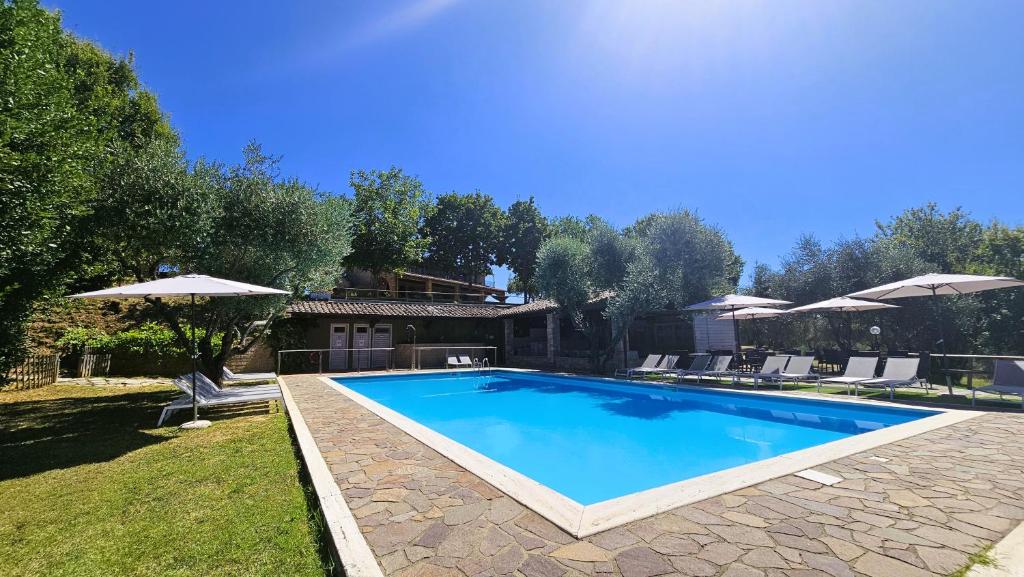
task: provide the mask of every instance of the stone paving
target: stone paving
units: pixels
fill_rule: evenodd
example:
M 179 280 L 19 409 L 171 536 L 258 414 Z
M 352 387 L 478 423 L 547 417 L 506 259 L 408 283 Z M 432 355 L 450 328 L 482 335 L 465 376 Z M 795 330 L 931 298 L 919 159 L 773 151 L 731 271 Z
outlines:
M 582 575 L 603 577 L 712 576 L 743 577 L 920 577 L 948 574 L 967 564 L 969 555 L 1004 536 L 1024 519 L 1024 414 L 991 413 L 814 468 L 842 477 L 842 483 L 826 486 L 790 475 L 640 520 L 578 540 L 454 463 L 309 375 L 284 378 L 384 574 L 389 577 L 577 577 Z
M 106 386 L 119 387 L 148 386 L 157 385 L 162 385 L 173 386 L 173 379 L 165 377 L 130 377 L 108 376 L 98 376 L 96 377 L 86 377 L 64 378 L 58 379 L 57 384 L 68 385 Z

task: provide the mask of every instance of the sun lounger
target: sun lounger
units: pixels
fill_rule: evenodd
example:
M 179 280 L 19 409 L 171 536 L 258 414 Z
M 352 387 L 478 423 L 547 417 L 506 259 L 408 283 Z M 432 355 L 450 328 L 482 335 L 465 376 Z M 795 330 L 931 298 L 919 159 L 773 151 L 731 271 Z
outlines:
M 972 392 L 972 407 L 975 402 L 975 391 L 980 390 L 986 392 L 998 393 L 1001 397 L 1005 394 L 1017 395 L 1021 397 L 1021 408 L 1024 409 L 1024 361 L 1014 360 L 996 359 L 994 363 L 993 379 L 990 385 L 975 388 Z
M 693 357 L 690 367 L 686 369 L 679 369 L 675 372 L 677 379 L 684 376 L 693 375 L 707 370 L 712 359 L 712 355 L 703 353 L 697 354 Z
M 447 361 L 446 368 L 472 368 L 472 362 L 467 360 L 462 357 L 458 356 L 448 356 Z
M 236 394 L 249 393 L 261 393 L 269 391 L 279 391 L 279 387 L 277 384 L 251 385 L 242 385 L 224 388 L 219 386 L 211 380 L 202 372 L 196 372 L 196 386 L 198 391 L 203 392 L 209 395 L 215 395 L 227 392 L 231 392 Z M 173 383 L 186 394 L 191 395 L 191 373 L 181 375 Z
M 271 372 L 259 373 L 235 373 L 225 366 L 223 369 L 223 379 L 230 381 L 257 381 L 276 380 L 277 376 L 276 373 Z
M 877 387 L 890 389 L 890 400 L 894 398 L 894 392 L 896 387 L 904 387 L 917 386 L 921 384 L 921 380 L 917 375 L 920 358 L 889 358 L 886 362 L 882 376 L 878 378 L 854 381 L 855 395 L 859 395 L 859 387 Z
M 878 357 L 850 357 L 843 375 L 821 379 L 821 383 L 832 384 L 845 384 L 847 387 L 847 394 L 850 395 L 850 385 L 860 381 L 874 378 L 878 362 Z
M 753 378 L 755 387 L 759 379 L 765 376 L 781 374 L 785 369 L 789 359 L 789 355 L 769 355 L 765 360 L 761 367 L 755 372 L 747 372 L 737 371 L 735 375 L 737 379 L 742 378 Z
M 755 390 L 761 382 L 777 382 L 781 391 L 785 381 L 795 382 L 810 381 L 818 382 L 820 387 L 820 375 L 812 372 L 813 356 L 773 356 L 768 358 L 759 372 L 753 375 Z
M 676 364 L 678 363 L 679 355 L 666 355 L 660 364 L 654 368 L 650 369 L 644 368 L 639 368 L 635 370 L 633 374 L 647 375 L 652 374 L 656 375 L 673 372 L 676 370 Z
M 658 354 L 649 354 L 641 365 L 637 367 L 616 369 L 615 376 L 617 377 L 622 376 L 631 377 L 635 372 L 650 369 L 655 369 L 660 366 L 665 356 Z
M 735 373 L 727 369 L 732 359 L 732 355 L 716 355 L 711 360 L 706 370 L 698 371 L 676 371 L 677 381 L 680 381 L 688 376 L 696 376 L 699 384 L 703 378 L 708 377 L 716 378 L 729 375 L 735 383 Z
M 203 375 L 198 372 L 195 387 L 195 397 L 197 405 L 203 407 L 266 402 L 280 400 L 282 396 L 279 385 L 269 385 L 258 387 L 230 387 L 226 389 L 221 389 Z M 173 412 L 192 407 L 192 383 L 190 374 L 179 377 L 174 381 L 176 386 L 187 393 L 164 407 L 158 420 L 157 427 L 161 426 Z

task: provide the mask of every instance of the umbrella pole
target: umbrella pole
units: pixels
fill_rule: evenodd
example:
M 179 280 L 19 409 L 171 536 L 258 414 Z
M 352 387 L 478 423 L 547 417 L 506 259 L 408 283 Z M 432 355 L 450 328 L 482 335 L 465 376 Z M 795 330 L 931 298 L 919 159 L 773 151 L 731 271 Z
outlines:
M 940 349 L 942 357 L 941 370 L 947 385 L 949 395 L 953 396 L 952 384 L 950 375 L 948 371 L 948 365 L 947 350 L 945 341 L 944 318 L 941 307 L 938 305 L 936 288 L 932 286 L 932 293 L 934 306 L 939 326 L 940 345 Z
M 190 353 L 192 357 L 192 398 L 193 420 L 182 424 L 180 428 L 187 429 L 199 429 L 209 427 L 211 423 L 205 420 L 201 421 L 198 418 L 198 406 L 196 392 L 197 370 L 197 358 L 198 360 L 196 337 L 195 314 L 195 294 L 191 293 L 190 320 L 191 324 Z
M 734 356 L 737 360 L 739 362 L 741 350 L 740 349 L 740 338 L 738 328 L 738 322 L 735 316 L 735 306 L 731 311 L 733 324 L 734 334 Z
M 195 294 L 191 295 L 190 317 L 191 333 L 191 343 L 190 350 L 192 358 L 192 394 L 193 422 L 198 422 L 198 408 L 196 394 L 197 349 L 195 319 Z

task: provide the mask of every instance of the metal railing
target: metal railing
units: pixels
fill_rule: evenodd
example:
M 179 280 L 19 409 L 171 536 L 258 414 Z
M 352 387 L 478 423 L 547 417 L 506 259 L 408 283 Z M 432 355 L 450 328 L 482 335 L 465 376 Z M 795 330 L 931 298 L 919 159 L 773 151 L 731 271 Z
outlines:
M 413 347 L 412 364 L 412 369 L 417 370 L 422 368 L 422 351 L 444 351 L 442 361 L 444 368 L 449 368 L 448 359 L 453 351 L 457 353 L 460 351 L 476 351 L 480 350 L 485 351 L 484 360 L 486 360 L 489 366 L 493 366 L 497 365 L 497 346 L 437 346 L 419 346 Z M 490 353 L 494 359 L 492 363 L 486 353 Z M 484 362 L 477 358 L 473 358 L 475 367 L 476 362 Z
M 483 303 L 487 297 L 496 295 L 489 292 L 453 292 L 431 291 L 393 290 L 383 288 L 345 288 L 336 290 L 336 295 L 331 298 L 338 300 L 380 300 L 441 303 L 462 303 L 469 300 L 466 304 Z
M 310 372 L 324 373 L 325 352 L 327 359 L 327 372 L 346 372 L 350 371 L 361 372 L 365 370 L 394 370 L 394 347 L 371 347 L 369 348 L 298 349 L 278 350 L 277 355 L 277 374 L 312 373 Z M 343 354 L 343 362 L 331 363 L 332 360 L 338 359 Z M 377 362 L 383 356 L 383 363 Z

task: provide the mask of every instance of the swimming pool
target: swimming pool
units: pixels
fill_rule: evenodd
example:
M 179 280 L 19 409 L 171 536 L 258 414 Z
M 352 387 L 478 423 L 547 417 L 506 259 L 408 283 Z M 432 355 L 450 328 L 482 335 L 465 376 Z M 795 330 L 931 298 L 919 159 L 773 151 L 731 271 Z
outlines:
M 462 372 L 335 378 L 343 392 L 431 445 L 451 442 L 498 464 L 506 476 L 521 475 L 563 497 L 582 512 L 586 508 L 744 466 L 931 417 L 939 412 L 862 403 L 804 399 L 776 395 L 632 384 L 606 379 L 575 377 L 529 372 L 497 370 L 489 373 Z M 445 447 L 433 446 L 447 455 Z M 444 438 L 438 442 L 431 432 Z

